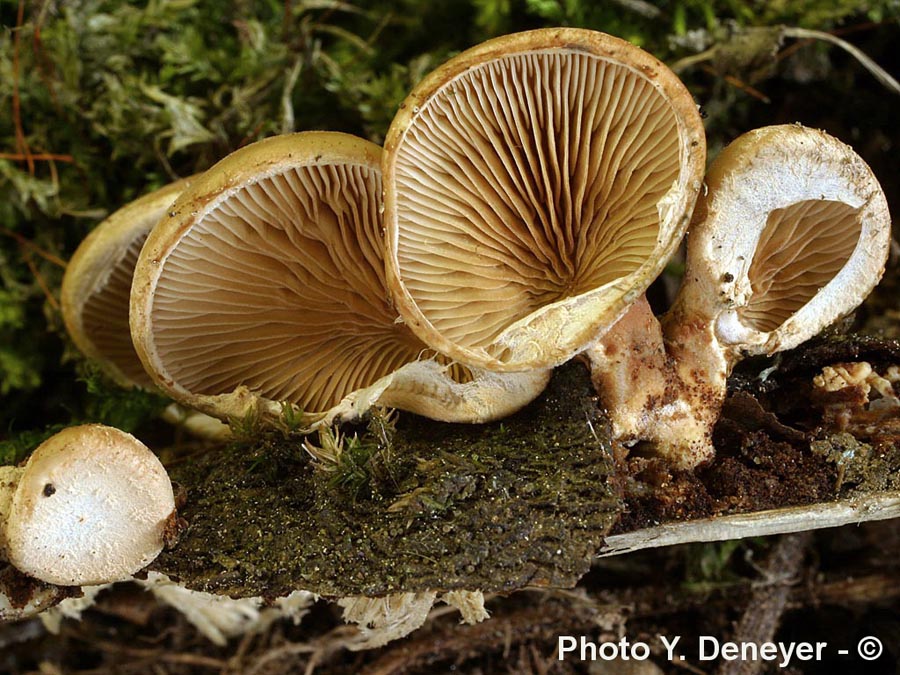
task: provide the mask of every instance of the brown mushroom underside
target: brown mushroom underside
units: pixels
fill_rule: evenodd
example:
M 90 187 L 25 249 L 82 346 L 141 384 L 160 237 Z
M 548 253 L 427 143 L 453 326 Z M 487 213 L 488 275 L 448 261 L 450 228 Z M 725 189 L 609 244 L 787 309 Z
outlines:
M 146 372 L 134 348 L 129 327 L 129 299 L 134 271 L 139 254 L 152 226 L 161 214 L 154 214 L 152 219 L 135 229 L 136 236 L 129 244 L 104 281 L 98 285 L 84 302 L 81 319 L 84 332 L 93 343 L 97 351 L 111 362 L 132 382 L 143 388 L 154 389 L 153 381 Z
M 367 166 L 349 164 L 315 164 L 290 168 L 236 190 L 193 225 L 169 254 L 155 290 L 152 317 L 156 349 L 170 376 L 191 393 L 210 395 L 229 393 L 242 384 L 269 400 L 290 401 L 309 411 L 325 410 L 338 403 L 349 392 L 368 385 L 418 357 L 425 347 L 401 324 L 396 323 L 385 289 L 380 224 L 381 173 Z
M 658 203 L 680 175 L 679 138 L 676 116 L 666 98 L 644 77 L 628 67 L 589 54 L 566 50 L 546 50 L 494 59 L 447 82 L 423 105 L 398 152 L 396 163 L 397 216 L 401 224 L 397 260 L 407 289 L 429 322 L 450 339 L 469 348 L 488 347 L 507 327 L 543 306 L 615 282 L 638 269 L 657 245 L 659 227 Z
M 748 304 L 738 312 L 744 324 L 762 332 L 774 331 L 815 296 L 817 292 L 833 279 L 849 260 L 858 242 L 862 226 L 859 209 L 837 201 L 823 200 L 805 200 L 771 212 L 761 236 L 748 274 L 753 293 Z

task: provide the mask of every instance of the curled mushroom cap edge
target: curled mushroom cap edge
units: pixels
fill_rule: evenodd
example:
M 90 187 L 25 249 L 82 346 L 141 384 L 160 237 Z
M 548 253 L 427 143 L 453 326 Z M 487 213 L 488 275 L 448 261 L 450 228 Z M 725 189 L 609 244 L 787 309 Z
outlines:
M 599 32 L 572 28 L 540 29 L 493 39 L 459 54 L 422 80 L 406 99 L 390 127 L 385 144 L 385 226 L 388 250 L 387 263 L 388 281 L 403 319 L 427 344 L 461 362 L 503 372 L 558 365 L 596 341 L 642 294 L 662 269 L 687 228 L 693 204 L 700 189 L 705 161 L 705 134 L 695 102 L 678 78 L 660 61 L 626 41 Z M 654 252 L 626 277 L 576 297 L 564 297 L 507 326 L 504 334 L 488 348 L 469 346 L 450 337 L 426 315 L 410 291 L 398 253 L 401 228 L 399 212 L 404 198 L 398 192 L 398 157 L 423 111 L 436 94 L 454 91 L 455 83 L 489 62 L 517 55 L 542 52 L 585 54 L 621 67 L 649 86 L 662 97 L 678 128 L 680 164 L 677 181 L 657 205 L 660 227 Z M 499 355 L 503 341 L 516 346 Z
M 142 196 L 114 212 L 90 232 L 80 244 L 68 262 L 61 288 L 61 309 L 67 331 L 75 345 L 87 358 L 93 361 L 119 385 L 128 388 L 136 385 L 146 387 L 151 381 L 136 361 L 126 318 L 125 329 L 120 336 L 111 333 L 122 328 L 117 320 L 119 296 L 128 294 L 130 287 L 130 270 L 117 268 L 133 263 L 130 258 L 138 252 L 147 233 L 176 198 L 191 182 L 186 177 Z M 103 293 L 113 296 L 102 300 L 102 306 L 93 311 L 88 307 Z M 123 288 L 111 288 L 117 284 Z
M 612 415 L 615 435 L 629 442 L 650 441 L 658 453 L 682 468 L 693 468 L 713 458 L 712 431 L 726 394 L 726 379 L 737 361 L 753 354 L 771 354 L 795 347 L 856 308 L 880 280 L 889 250 L 891 227 L 885 196 L 872 171 L 850 147 L 823 132 L 796 125 L 780 125 L 747 132 L 722 151 L 709 169 L 706 192 L 699 201 L 688 238 L 688 256 L 684 281 L 671 310 L 657 323 L 646 303 L 637 303 L 591 352 L 593 376 Z

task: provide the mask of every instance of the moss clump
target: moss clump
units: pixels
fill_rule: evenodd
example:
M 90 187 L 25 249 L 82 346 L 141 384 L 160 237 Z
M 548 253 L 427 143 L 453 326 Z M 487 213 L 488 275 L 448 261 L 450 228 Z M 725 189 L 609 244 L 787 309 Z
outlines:
M 188 488 L 188 500 L 182 512 L 190 524 L 177 547 L 159 557 L 152 568 L 182 579 L 189 587 L 235 595 L 282 595 L 299 588 L 328 596 L 365 595 L 375 596 L 404 591 L 467 589 L 502 591 L 530 585 L 571 586 L 584 574 L 621 507 L 612 479 L 611 447 L 606 421 L 599 412 L 585 368 L 573 363 L 556 373 L 546 393 L 522 412 L 498 424 L 452 426 L 405 415 L 388 434 L 362 431 L 354 445 L 353 471 L 341 474 L 348 467 L 321 470 L 302 447 L 302 439 L 267 433 L 251 445 L 237 444 L 172 468 L 173 477 Z
M 847 433 L 837 433 L 812 442 L 810 447 L 813 453 L 821 456 L 838 467 L 838 479 L 835 488 L 836 492 L 843 490 L 843 493 L 893 491 L 900 489 L 900 448 L 895 443 L 877 449 Z

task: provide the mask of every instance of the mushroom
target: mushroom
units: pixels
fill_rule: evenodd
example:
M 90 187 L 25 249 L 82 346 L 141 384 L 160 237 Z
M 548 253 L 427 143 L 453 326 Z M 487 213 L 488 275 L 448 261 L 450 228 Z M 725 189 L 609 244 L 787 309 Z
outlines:
M 125 388 L 156 389 L 152 379 L 146 372 L 134 349 L 129 326 L 129 302 L 134 270 L 140 251 L 151 229 L 160 219 L 175 199 L 190 183 L 190 179 L 182 179 L 141 197 L 118 210 L 96 227 L 82 242 L 68 263 L 61 288 L 61 308 L 67 331 L 78 349 L 116 383 Z M 227 435 L 228 428 L 217 420 L 173 404 L 162 414 L 165 419 L 199 435 L 209 438 Z
M 682 237 L 701 184 L 705 160 L 705 138 L 701 120 L 691 94 L 666 66 L 639 48 L 617 38 L 589 30 L 556 27 L 495 38 L 458 55 L 427 76 L 406 99 L 388 131 L 384 159 L 387 268 L 390 287 L 403 320 L 426 344 L 462 363 L 504 372 L 551 367 L 566 361 L 600 338 L 656 278 Z
M 64 321 L 69 335 L 82 353 L 94 362 L 120 386 L 150 388 L 155 386 L 135 353 L 131 338 L 128 317 L 129 299 L 135 265 L 147 235 L 179 194 L 190 184 L 189 179 L 182 179 L 141 197 L 115 212 L 94 229 L 82 242 L 68 263 L 61 288 L 61 303 Z
M 312 425 L 357 415 L 375 402 L 450 421 L 484 421 L 509 414 L 535 397 L 546 386 L 549 370 L 502 376 L 452 364 L 430 349 L 396 318 L 385 283 L 381 226 L 381 148 L 359 138 L 335 132 L 306 132 L 263 140 L 236 151 L 193 182 L 149 236 L 137 263 L 131 299 L 131 328 L 137 353 L 157 384 L 180 402 L 224 419 L 255 413 L 265 420 L 281 420 L 284 402 L 303 413 L 302 422 Z
M 726 379 L 739 359 L 754 355 L 768 355 L 797 346 L 857 307 L 879 281 L 888 255 L 891 234 L 889 213 L 884 193 L 868 166 L 850 147 L 823 132 L 794 124 L 757 129 L 740 137 L 722 151 L 710 167 L 706 180 L 707 190 L 698 203 L 689 235 L 685 279 L 671 310 L 658 323 L 645 303 L 636 303 L 629 312 L 591 351 L 594 381 L 611 413 L 616 435 L 629 442 L 649 441 L 676 465 L 691 468 L 714 456 L 711 433 L 726 393 Z
M 48 583 L 67 586 L 100 584 L 125 579 L 151 562 L 162 549 L 167 526 L 174 517 L 175 509 L 172 486 L 162 465 L 150 450 L 130 434 L 102 425 L 91 424 L 67 428 L 48 439 L 35 450 L 23 467 L 0 466 L 0 556 L 21 572 Z

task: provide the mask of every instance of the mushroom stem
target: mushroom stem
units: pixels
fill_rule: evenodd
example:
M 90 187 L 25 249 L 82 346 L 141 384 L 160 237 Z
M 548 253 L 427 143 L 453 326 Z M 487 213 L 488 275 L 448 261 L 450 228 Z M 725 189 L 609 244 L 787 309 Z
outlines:
M 682 469 L 692 467 L 713 458 L 712 429 L 724 400 L 726 365 L 720 351 L 711 344 L 714 338 L 709 327 L 680 320 L 676 314 L 664 319 L 666 332 L 653 314 L 645 295 L 641 296 L 618 322 L 594 345 L 585 352 L 590 364 L 593 382 L 603 405 L 609 412 L 615 437 L 628 446 L 643 441 L 653 445 L 656 453 Z
M 609 411 L 615 437 L 626 443 L 644 439 L 654 410 L 672 383 L 674 371 L 667 357 L 660 325 L 649 306 L 646 296 L 642 295 L 599 341 L 585 352 L 590 362 L 593 383 L 599 394 L 603 405 Z
M 649 441 L 676 466 L 692 468 L 714 456 L 711 434 L 726 395 L 726 378 L 736 363 L 750 355 L 771 355 L 797 346 L 857 307 L 882 277 L 892 231 L 885 196 L 872 172 L 852 149 L 823 132 L 794 125 L 757 129 L 737 139 L 720 153 L 707 172 L 707 189 L 697 202 L 688 242 L 686 273 L 677 299 L 659 325 L 644 299 L 635 304 L 589 353 L 596 384 L 613 419 L 616 435 L 624 442 Z
M 224 440 L 231 438 L 231 430 L 229 426 L 216 418 L 195 410 L 188 408 L 176 403 L 171 403 L 163 411 L 160 416 L 164 421 L 176 426 L 199 438 L 207 440 Z

